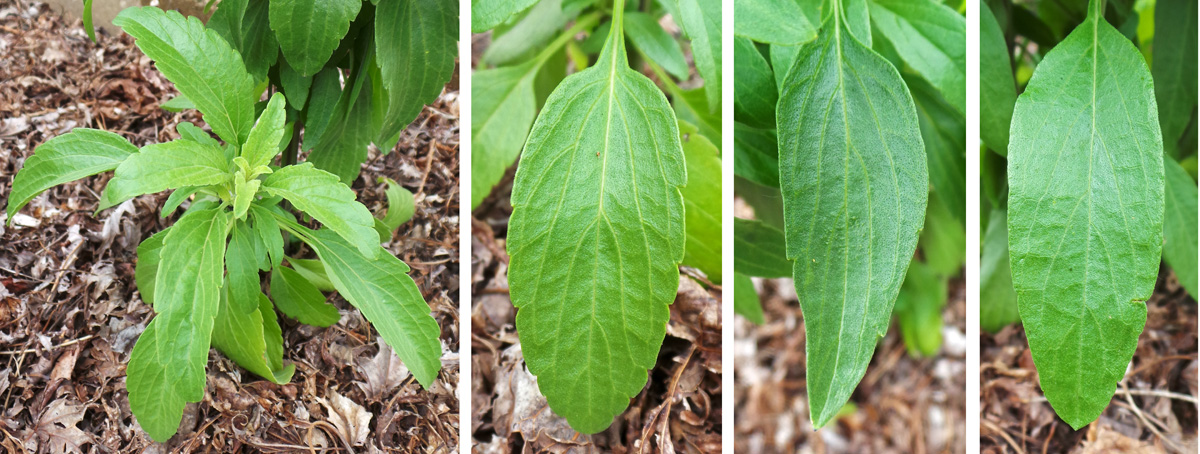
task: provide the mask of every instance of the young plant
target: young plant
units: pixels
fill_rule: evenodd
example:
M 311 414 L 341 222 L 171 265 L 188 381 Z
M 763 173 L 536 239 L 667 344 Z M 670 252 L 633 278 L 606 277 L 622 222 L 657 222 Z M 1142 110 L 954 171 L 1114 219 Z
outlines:
M 1147 316 L 1145 302 L 1151 297 L 1162 260 L 1174 270 L 1185 290 L 1196 295 L 1196 182 L 1178 161 L 1195 163 L 1196 146 L 1196 2 L 1159 0 L 1152 27 L 1139 26 L 1139 9 L 1106 7 L 1107 1 L 1066 2 L 1064 15 L 1015 14 L 1024 6 L 998 1 L 981 5 L 981 54 L 992 55 L 981 58 L 982 134 L 985 144 L 983 187 L 990 215 L 983 251 L 982 285 L 996 292 L 983 294 L 981 317 L 985 329 L 995 330 L 1018 319 L 1022 321 L 1044 394 L 1056 413 L 1076 430 L 1096 420 L 1109 403 L 1134 354 Z M 1017 68 L 1009 63 L 1015 49 Z M 1039 62 L 1025 81 L 1033 62 Z M 1018 83 L 1025 90 L 1017 97 Z M 1050 32 L 1032 34 L 1034 28 Z M 1019 35 L 1004 30 L 1027 31 Z
M 113 22 L 131 35 L 164 75 L 201 111 L 205 120 L 224 144 L 187 121 L 177 126 L 181 139 L 137 148 L 121 136 L 101 130 L 79 128 L 41 144 L 15 176 L 7 210 L 8 219 L 41 192 L 53 186 L 111 170 L 116 170 L 102 193 L 98 211 L 114 206 L 140 195 L 173 190 L 161 211 L 166 218 L 191 197 L 195 198 L 174 225 L 144 240 L 137 249 L 136 283 L 143 300 L 152 305 L 156 314 L 134 346 L 127 369 L 130 407 L 143 429 L 156 441 L 165 441 L 177 431 L 186 402 L 198 402 L 204 397 L 208 351 L 212 345 L 251 372 L 278 384 L 289 381 L 295 367 L 284 363 L 282 337 L 274 308 L 304 323 L 328 327 L 340 319 L 337 309 L 328 303 L 318 287 L 330 287 L 359 309 L 425 388 L 434 382 L 440 367 L 439 328 L 405 264 L 379 246 L 400 219 L 376 220 L 337 176 L 307 163 L 279 167 L 272 164 L 289 140 L 284 94 L 274 93 L 258 115 L 254 104 L 263 93 L 231 45 L 197 19 L 151 7 L 124 9 Z M 321 260 L 305 261 L 284 256 L 284 231 L 309 246 Z M 303 225 L 282 202 L 323 225 L 315 230 Z M 270 298 L 262 292 L 260 271 L 270 272 Z
M 822 4 L 750 0 L 736 2 L 735 160 L 736 193 L 754 209 L 756 220 L 735 220 L 735 278 L 746 284 L 750 277 L 792 277 L 803 312 L 806 336 L 806 379 L 812 425 L 820 428 L 837 416 L 866 371 L 879 338 L 886 333 L 894 311 L 908 349 L 915 355 L 932 355 L 940 347 L 941 311 L 946 302 L 949 278 L 960 273 L 964 258 L 965 176 L 965 19 L 961 13 L 936 0 L 830 0 Z M 737 291 L 739 313 L 757 321 L 764 317 L 756 293 Z M 919 245 L 921 260 L 913 260 Z
M 551 409 L 583 433 L 604 431 L 644 387 L 664 339 L 670 307 L 678 288 L 681 263 L 701 270 L 712 283 L 720 283 L 720 151 L 714 144 L 720 143 L 720 3 L 715 1 L 675 0 L 627 5 L 622 1 L 571 2 L 544 0 L 536 2 L 495 2 L 473 11 L 475 32 L 495 28 L 482 63 L 503 66 L 478 70 L 473 77 L 473 207 L 482 202 L 520 154 L 511 199 L 513 210 L 508 226 L 509 282 L 524 357 Z M 667 13 L 684 29 L 705 86 L 685 92 L 672 79 L 686 80 L 690 74 L 680 44 L 657 23 Z M 673 106 L 654 82 L 634 68 L 645 64 L 675 101 Z M 569 57 L 577 72 L 564 78 Z M 582 31 L 591 34 L 585 41 L 574 40 Z M 573 18 L 574 23 L 551 40 Z

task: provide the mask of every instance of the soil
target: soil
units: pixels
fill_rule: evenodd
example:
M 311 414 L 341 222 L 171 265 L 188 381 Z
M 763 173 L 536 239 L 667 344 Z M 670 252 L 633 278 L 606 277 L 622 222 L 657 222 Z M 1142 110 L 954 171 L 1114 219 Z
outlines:
M 276 385 L 249 374 L 213 349 L 207 366 L 208 382 L 203 401 L 187 406 L 179 434 L 163 445 L 153 443 L 130 414 L 124 369 L 134 342 L 151 317 L 152 309 L 142 301 L 133 280 L 138 242 L 175 221 L 179 214 L 162 220 L 157 213 L 167 193 L 140 197 L 120 207 L 93 214 L 101 190 L 111 173 L 49 189 L 13 218 L 14 226 L 0 228 L 0 447 L 3 452 L 308 452 L 311 448 L 350 452 L 458 452 L 458 301 L 459 111 L 458 84 L 456 79 L 404 132 L 398 146 L 385 155 L 374 149 L 354 186 L 360 201 L 379 216 L 386 210 L 384 188 L 376 179 L 387 176 L 415 193 L 416 215 L 384 246 L 411 266 L 411 273 L 442 329 L 443 368 L 434 386 L 424 391 L 356 310 L 334 293 L 329 299 L 343 313 L 339 323 L 326 329 L 304 326 L 283 316 L 284 358 L 298 367 L 290 384 Z M 197 112 L 170 113 L 157 106 L 177 93 L 126 35 L 98 31 L 99 45 L 88 40 L 78 20 L 66 21 L 42 2 L 0 0 L 0 200 L 6 205 L 13 175 L 39 144 L 76 127 L 100 128 L 120 134 L 139 146 L 178 138 L 174 126 L 183 120 L 202 125 Z

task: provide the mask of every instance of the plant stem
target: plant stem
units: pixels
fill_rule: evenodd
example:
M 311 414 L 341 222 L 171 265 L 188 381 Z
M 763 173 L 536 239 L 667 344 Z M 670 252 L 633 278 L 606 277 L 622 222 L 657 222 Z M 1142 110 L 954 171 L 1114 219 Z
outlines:
M 297 119 L 293 126 L 292 138 L 285 150 L 284 149 L 281 165 L 283 167 L 296 164 L 298 160 L 298 156 L 300 152 L 300 138 L 301 130 L 303 127 L 303 120 Z

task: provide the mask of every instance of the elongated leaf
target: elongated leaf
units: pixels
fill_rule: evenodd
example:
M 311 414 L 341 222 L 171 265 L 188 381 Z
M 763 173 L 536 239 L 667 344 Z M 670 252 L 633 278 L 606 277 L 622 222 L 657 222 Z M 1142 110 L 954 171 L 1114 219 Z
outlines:
M 329 278 L 324 265 L 320 260 L 297 259 L 287 258 L 293 269 L 298 273 L 306 280 L 322 291 L 331 292 L 337 290 Z
M 410 220 L 413 216 L 415 212 L 415 203 L 413 194 L 408 190 L 390 178 L 380 177 L 380 182 L 385 182 L 389 185 L 385 191 L 388 206 L 386 215 L 381 220 L 390 232 L 394 231 L 402 224 Z
M 237 315 L 244 315 L 254 312 L 258 307 L 258 297 L 262 292 L 257 258 L 252 237 L 253 233 L 249 224 L 243 221 L 235 221 L 230 233 L 230 238 L 226 251 L 225 262 L 228 269 L 228 281 L 227 279 L 229 306 L 238 310 Z
M 147 145 L 126 159 L 117 167 L 114 178 L 109 182 L 102 195 L 98 210 L 103 210 L 137 196 L 181 187 L 215 185 L 228 181 L 232 176 L 224 150 L 218 147 L 185 140 Z
M 172 228 L 164 240 L 155 286 L 154 307 L 157 315 L 140 336 L 132 351 L 127 370 L 127 384 L 130 408 L 141 426 L 156 441 L 165 442 L 177 431 L 186 402 L 200 402 L 204 394 L 205 372 L 211 335 L 220 300 L 225 240 L 229 213 L 217 209 L 189 210 Z
M 943 277 L 949 277 L 958 275 L 965 261 L 965 229 L 962 223 L 952 214 L 950 210 L 941 199 L 940 195 L 935 191 L 929 196 L 924 227 L 920 235 L 919 244 L 927 270 L 923 271 L 933 273 Z
M 734 113 L 736 121 L 760 128 L 775 129 L 775 111 L 778 95 L 771 68 L 763 56 L 749 39 L 741 37 L 734 37 L 736 75 L 734 83 L 735 92 Z
M 893 43 L 896 50 L 904 61 L 932 84 L 959 113 L 965 114 L 966 90 L 966 28 L 964 16 L 937 0 L 869 0 L 871 22 Z
M 274 34 L 269 27 L 268 0 L 224 0 L 219 4 L 217 9 L 207 22 L 207 26 L 215 31 L 230 44 L 232 48 L 238 51 L 249 73 L 258 81 L 266 80 L 268 69 L 275 64 L 278 57 L 279 48 Z
M 228 143 L 241 144 L 247 137 L 254 120 L 255 84 L 238 53 L 213 30 L 209 29 L 196 17 L 186 18 L 176 11 L 163 11 L 155 7 L 132 7 L 121 11 L 112 22 L 135 38 L 137 46 L 152 60 L 159 71 L 173 83 L 177 89 L 203 113 L 204 119 L 215 133 Z
M 511 257 L 509 275 L 512 301 L 519 309 L 516 323 L 526 361 L 551 409 L 581 432 L 592 433 L 605 429 L 647 382 L 647 371 L 655 362 L 679 279 L 677 267 L 685 255 L 684 203 L 679 189 L 688 181 L 677 124 L 664 95 L 648 78 L 628 67 L 619 7 L 609 38 L 595 65 L 567 77 L 551 95 L 532 129 L 515 179 L 507 247 Z
M 290 66 L 298 71 L 301 75 L 310 76 L 320 71 L 349 30 L 350 22 L 358 15 L 363 0 L 271 0 L 269 7 L 269 16 L 270 28 L 274 31 L 280 47 Z
M 231 304 L 228 292 L 222 292 L 222 297 L 212 331 L 212 345 L 239 365 L 253 373 L 274 383 L 283 384 L 289 382 L 295 370 L 295 366 L 290 363 L 285 369 L 282 364 L 282 340 L 281 331 L 269 299 L 259 291 L 255 293 L 251 312 L 245 313 L 235 304 Z
M 427 389 L 432 385 L 441 367 L 441 346 L 439 340 L 440 329 L 415 283 L 408 274 L 409 267 L 386 251 L 376 245 L 377 253 L 372 256 L 363 255 L 352 245 L 335 233 L 323 229 L 308 232 L 306 239 L 320 257 L 334 286 L 343 297 L 357 307 L 409 369 L 420 384 Z
M 734 5 L 735 35 L 759 42 L 784 45 L 798 45 L 816 38 L 816 27 L 810 22 L 797 1 L 793 0 L 738 0 Z
M 966 164 L 966 121 L 962 114 L 957 112 L 926 81 L 910 76 L 903 76 L 917 109 L 917 116 L 925 148 L 930 182 L 945 206 L 963 226 L 966 222 L 966 190 L 965 186 Z
M 839 2 L 835 3 L 816 40 L 801 49 L 782 89 L 778 110 L 779 160 L 788 258 L 794 261 L 793 276 L 805 323 L 808 396 L 813 425 L 820 428 L 838 413 L 863 375 L 879 337 L 886 333 L 892 310 L 923 224 L 928 191 L 926 157 L 913 101 L 895 68 L 849 33 Z
M 776 134 L 774 130 L 757 129 L 740 123 L 734 123 L 734 144 L 735 148 L 734 159 L 734 171 L 736 175 L 762 185 L 772 187 L 779 187 L 778 152 L 778 144 Z
M 1165 163 L 1165 207 L 1163 259 L 1171 266 L 1184 288 L 1195 298 L 1200 290 L 1197 284 L 1197 185 L 1179 164 L 1169 159 Z
M 83 7 L 82 18 L 84 29 L 88 36 L 93 42 L 97 42 L 93 22 L 92 8 L 93 0 L 84 0 Z
M 1076 430 L 1095 420 L 1107 405 L 1130 360 L 1146 318 L 1145 300 L 1152 294 L 1160 259 L 1164 202 L 1162 150 L 1151 76 L 1138 49 L 1101 17 L 1101 3 L 1092 2 L 1087 19 L 1045 56 L 1015 106 L 1008 155 L 1009 206 L 1008 221 L 1012 276 L 1020 311 L 1043 392 L 1058 415 Z
M 756 324 L 763 324 L 765 320 L 761 301 L 750 278 L 740 273 L 734 273 L 734 307 L 735 313 L 741 315 Z
M 1197 2 L 1193 0 L 1159 0 L 1154 9 L 1154 38 L 1152 71 L 1163 139 L 1168 151 L 1174 156 L 1180 156 L 1176 144 L 1196 112 L 1198 75 L 1197 70 Z
M 534 5 L 538 0 L 472 0 L 471 9 L 472 16 L 471 25 L 473 33 L 481 33 L 492 29 L 501 24 L 507 22 L 510 18 Z
M 771 44 L 769 47 L 769 56 L 774 78 L 776 83 L 777 89 L 781 90 L 787 75 L 801 47 L 800 45 L 788 46 Z
M 676 93 L 672 93 L 673 108 L 678 119 L 697 126 L 700 133 L 716 144 L 722 143 L 721 120 L 720 109 L 713 110 L 708 103 L 704 89 L 693 89 L 691 90 L 682 90 Z
M 311 283 L 301 275 L 291 268 L 283 266 L 277 266 L 272 270 L 270 286 L 270 292 L 276 306 L 284 314 L 306 324 L 323 327 L 331 326 L 340 320 L 340 313 L 336 307 L 327 303 L 324 295 Z
M 842 0 L 838 8 L 844 8 L 843 15 L 845 23 L 850 35 L 858 39 L 861 43 L 867 47 L 871 47 L 873 42 L 870 19 L 869 4 L 870 0 Z M 827 8 L 830 3 L 822 2 L 821 17 L 825 18 L 829 11 Z
M 735 233 L 734 262 L 735 272 L 749 276 L 769 278 L 791 277 L 793 265 L 785 255 L 786 250 L 784 233 L 778 229 L 761 221 L 735 218 L 734 228 Z
M 342 92 L 328 120 L 328 125 L 323 129 L 318 137 L 313 137 L 316 147 L 306 160 L 318 168 L 336 174 L 344 184 L 349 185 L 356 179 L 367 156 L 367 148 L 376 131 L 373 120 L 372 100 L 374 88 L 373 84 L 367 82 L 369 67 L 369 59 L 354 73 L 353 84 L 349 83 Z M 324 96 L 313 95 L 313 103 L 317 104 Z M 325 73 L 317 77 L 321 80 Z M 336 77 L 336 70 L 331 74 Z
M 251 206 L 250 215 L 253 221 L 252 226 L 256 234 L 266 250 L 271 267 L 279 267 L 284 257 L 283 242 L 282 236 L 277 222 L 273 216 L 263 208 Z
M 918 261 L 911 264 L 897 299 L 895 310 L 896 317 L 901 330 L 902 338 L 910 355 L 919 357 L 935 355 L 943 342 L 941 332 L 943 324 L 941 312 L 947 301 L 947 287 L 945 278 L 923 263 Z
M 677 22 L 690 39 L 694 63 L 704 83 L 704 90 L 710 112 L 718 112 L 721 101 L 722 80 L 721 71 L 722 64 L 721 35 L 722 8 L 720 0 L 677 0 L 679 7 L 679 15 L 675 16 Z
M 695 126 L 680 121 L 681 141 L 686 161 L 688 181 L 685 187 L 681 189 L 685 207 L 686 243 L 683 264 L 703 271 L 712 282 L 718 284 L 722 282 L 721 258 L 722 251 L 721 226 L 722 222 L 721 185 L 721 165 L 719 148 L 702 135 L 697 134 Z
M 679 79 L 684 80 L 688 79 L 688 67 L 681 48 L 678 42 L 660 26 L 655 18 L 647 14 L 639 12 L 627 12 L 625 18 L 625 31 L 632 44 L 648 58 L 661 66 L 672 75 Z
M 161 258 L 160 254 L 165 237 L 170 228 L 167 228 L 143 240 L 137 248 L 137 261 L 135 271 L 135 281 L 142 300 L 150 305 L 154 304 L 154 286 Z
M 458 39 L 458 3 L 453 1 L 435 0 L 382 1 L 375 13 L 375 35 L 376 53 L 388 102 L 382 126 L 375 138 L 376 143 L 386 143 L 388 139 L 398 133 L 420 113 L 424 105 L 433 101 L 442 91 L 443 87 L 450 79 L 455 66 L 455 58 L 458 54 L 456 46 Z
M 306 76 L 301 74 L 287 63 L 286 59 L 279 59 L 278 72 L 279 70 L 280 87 L 285 95 L 289 106 L 299 111 L 305 107 L 315 75 Z
M 533 82 L 540 67 L 539 60 L 532 60 L 520 65 L 473 72 L 472 78 L 472 173 L 471 177 L 472 193 L 472 208 L 477 207 L 488 195 L 520 153 L 535 116 L 536 110 Z
M 371 258 L 379 249 L 379 238 L 373 228 L 374 219 L 366 208 L 355 200 L 357 196 L 350 188 L 340 183 L 335 175 L 315 168 L 309 162 L 282 168 L 268 176 L 261 187 L 268 193 L 285 198 L 297 208 L 309 215 L 356 246 L 363 255 Z
M 994 334 L 1007 325 L 1020 321 L 1017 303 L 1017 296 L 1013 288 L 1012 277 L 1009 266 L 1009 256 L 1007 222 L 1007 211 L 998 209 L 991 212 L 983 241 L 980 268 L 980 328 Z
M 129 141 L 114 133 L 93 129 L 77 128 L 68 133 L 50 139 L 37 148 L 32 156 L 26 159 L 22 168 L 14 178 L 6 209 L 7 218 L 10 225 L 14 214 L 40 193 L 54 186 L 117 168 L 121 162 L 138 151 Z
M 493 34 L 493 41 L 481 57 L 483 63 L 494 65 L 506 65 L 519 63 L 533 56 L 553 37 L 560 31 L 564 25 L 578 14 L 580 7 L 564 5 L 563 0 L 540 0 L 523 17 L 497 37 Z
M 1007 155 L 1008 142 L 1012 113 L 1016 98 L 1016 87 L 1012 69 L 1011 58 L 1003 32 L 988 7 L 980 0 L 980 106 L 980 135 L 985 144 L 1002 156 Z
M 269 164 L 280 151 L 280 143 L 284 136 L 284 124 L 286 120 L 286 114 L 285 110 L 286 100 L 282 94 L 276 93 L 271 98 L 263 112 L 252 129 L 246 143 L 241 150 L 241 155 L 248 163 L 248 168 L 252 169 Z

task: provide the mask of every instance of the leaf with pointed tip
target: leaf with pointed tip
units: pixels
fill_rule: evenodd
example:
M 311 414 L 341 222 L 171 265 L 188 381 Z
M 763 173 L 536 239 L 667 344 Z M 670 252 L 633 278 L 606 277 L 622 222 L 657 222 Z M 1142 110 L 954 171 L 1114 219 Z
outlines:
M 357 16 L 362 5 L 362 0 L 271 0 L 269 7 L 269 22 L 285 58 L 292 67 L 305 76 L 313 75 L 322 69 L 349 30 L 351 21 Z
M 1166 199 L 1165 204 L 1164 237 L 1163 258 L 1174 271 L 1181 285 L 1195 298 L 1200 290 L 1197 285 L 1197 188 L 1196 183 L 1177 162 L 1167 159 L 1165 163 L 1165 174 L 1166 180 L 1165 193 Z
M 196 17 L 186 18 L 176 11 L 164 11 L 154 7 L 132 7 L 121 11 L 112 22 L 137 39 L 136 44 L 154 62 L 157 69 L 190 101 L 198 108 L 213 131 L 228 143 L 242 144 L 248 135 L 254 119 L 254 101 L 258 99 L 254 81 L 238 54 L 216 31 L 209 29 Z
M 735 313 L 741 315 L 756 324 L 764 324 L 765 320 L 761 301 L 751 279 L 747 276 L 739 273 L 734 273 L 734 307 Z
M 170 142 L 147 145 L 137 153 L 129 156 L 116 169 L 115 174 L 103 192 L 98 210 L 102 210 L 119 204 L 134 197 L 182 187 L 216 185 L 230 180 L 229 164 L 224 151 L 218 147 L 185 140 L 178 140 Z
M 278 266 L 272 270 L 270 286 L 270 292 L 275 304 L 283 314 L 296 319 L 305 324 L 323 327 L 331 326 L 340 320 L 340 313 L 336 307 L 327 303 L 324 295 L 311 283 L 296 271 L 288 267 Z
M 946 207 L 963 226 L 966 221 L 966 190 L 965 185 L 966 163 L 966 121 L 962 114 L 957 112 L 924 80 L 908 75 L 903 76 L 917 109 L 917 116 L 923 141 L 925 146 L 930 183 Z
M 1164 204 L 1163 152 L 1151 77 L 1143 57 L 1129 40 L 1104 20 L 1099 10 L 1103 4 L 1092 0 L 1087 19 L 1046 55 L 1017 101 L 1012 122 L 1008 159 L 1008 233 L 1012 276 L 1020 313 L 1043 391 L 1056 413 L 1076 430 L 1095 420 L 1109 403 L 1133 355 L 1146 320 L 1145 300 L 1150 297 L 1158 274 L 1162 244 Z
M 375 142 L 382 143 L 398 133 L 419 114 L 425 105 L 435 100 L 452 76 L 457 55 L 458 27 L 458 2 L 441 0 L 407 0 L 383 2 L 376 10 L 375 31 L 376 54 L 388 100 L 386 114 Z
M 778 188 L 779 184 L 778 155 L 777 135 L 774 130 L 757 129 L 740 123 L 734 123 L 734 171 L 736 175 L 761 185 Z
M 154 308 L 157 314 L 134 345 L 127 369 L 127 386 L 130 408 L 138 422 L 155 441 L 164 442 L 177 431 L 185 404 L 202 400 L 206 381 L 205 371 L 213 326 L 219 306 L 228 217 L 228 213 L 219 209 L 190 210 L 172 226 L 163 243 L 160 263 L 155 284 Z
M 524 16 L 498 36 L 493 31 L 493 40 L 481 57 L 481 62 L 492 65 L 508 65 L 520 63 L 532 57 L 573 18 L 579 13 L 581 7 L 564 5 L 564 0 L 541 0 L 523 14 Z
M 212 345 L 239 365 L 258 376 L 277 384 L 285 384 L 289 382 L 295 370 L 295 365 L 289 363 L 285 368 L 282 361 L 282 339 L 281 330 L 269 299 L 259 291 L 253 294 L 253 303 L 249 312 L 243 312 L 239 305 L 230 301 L 232 296 L 227 292 L 222 292 L 222 297 L 212 331 Z
M 1159 0 L 1154 8 L 1152 70 L 1163 140 L 1171 156 L 1181 155 L 1176 144 L 1187 128 L 1190 120 L 1196 116 L 1198 75 L 1197 70 L 1197 0 Z
M 636 12 L 627 12 L 625 18 L 625 32 L 633 45 L 649 59 L 663 67 L 668 73 L 682 80 L 688 79 L 689 70 L 682 50 L 678 42 L 660 26 L 656 18 L 646 13 Z
M 229 242 L 226 250 L 225 263 L 228 270 L 228 277 L 227 281 L 229 304 L 238 310 L 239 315 L 252 313 L 258 306 L 258 295 L 262 293 L 258 265 L 252 235 L 254 234 L 248 222 L 235 220 L 231 230 Z
M 138 149 L 127 140 L 114 133 L 93 129 L 77 128 L 68 133 L 50 139 L 37 148 L 32 156 L 26 159 L 21 170 L 17 172 L 12 184 L 12 190 L 8 196 L 7 222 L 11 225 L 14 214 L 40 193 L 51 187 L 117 168 L 128 157 L 137 153 Z
M 410 220 L 415 213 L 415 202 L 413 194 L 410 191 L 389 178 L 385 177 L 380 177 L 380 182 L 385 182 L 388 184 L 385 194 L 387 201 L 387 212 L 381 221 L 386 227 L 389 233 L 394 231 L 402 224 Z
M 966 31 L 965 18 L 948 6 L 937 0 L 869 0 L 871 21 L 894 46 L 902 59 L 934 86 L 957 112 L 965 114 L 966 90 Z
M 165 237 L 170 228 L 158 232 L 142 241 L 137 248 L 137 260 L 135 270 L 135 283 L 144 302 L 153 305 L 154 301 L 154 286 L 161 258 L 160 254 Z
M 535 116 L 536 110 L 533 82 L 540 67 L 539 60 L 532 60 L 521 65 L 476 71 L 472 76 L 472 207 L 477 207 L 488 195 L 520 153 Z
M 736 77 L 734 83 L 735 94 L 734 111 L 735 120 L 757 128 L 772 129 L 776 127 L 775 112 L 778 95 L 771 68 L 762 54 L 748 38 L 734 37 Z
M 254 169 L 260 166 L 268 165 L 280 151 L 280 144 L 284 136 L 284 127 L 286 119 L 285 105 L 286 101 L 283 95 L 276 92 L 270 99 L 266 107 L 251 130 L 245 145 L 241 147 L 241 157 L 246 158 L 248 169 Z
M 567 77 L 550 95 L 529 136 L 515 179 L 507 247 L 511 257 L 509 272 L 512 302 L 519 308 L 516 323 L 528 369 L 538 377 L 538 386 L 554 412 L 565 417 L 574 429 L 593 434 L 608 426 L 647 382 L 647 372 L 655 363 L 679 280 L 678 266 L 685 252 L 684 202 L 679 189 L 688 181 L 677 122 L 663 93 L 648 78 L 628 66 L 619 11 L 607 42 L 595 65 Z
M 986 106 L 980 109 L 980 136 L 987 146 L 1002 156 L 1007 155 L 1008 139 L 1013 109 L 1017 95 L 1010 54 L 1003 32 L 989 8 L 980 0 L 979 4 L 980 14 L 980 106 Z
M 787 257 L 794 261 L 793 275 L 796 291 L 805 316 L 807 378 L 810 415 L 815 427 L 824 426 L 840 411 L 863 376 L 879 338 L 887 331 L 895 301 L 912 257 L 923 222 L 928 192 L 926 157 L 913 101 L 896 68 L 849 32 L 839 1 L 834 3 L 816 40 L 802 47 L 784 83 L 777 112 L 781 190 L 783 194 Z
M 362 254 L 371 257 L 379 250 L 379 238 L 374 229 L 374 219 L 365 207 L 356 201 L 356 196 L 353 190 L 338 181 L 337 177 L 327 172 L 314 168 L 310 162 L 281 168 L 268 176 L 262 185 L 262 189 L 269 194 L 282 197 L 290 202 L 298 209 L 309 215 L 356 246 Z
M 207 27 L 213 29 L 239 53 L 249 73 L 258 81 L 266 80 L 268 69 L 275 64 L 278 57 L 279 48 L 273 32 L 269 27 L 268 0 L 223 0 L 207 22 Z
M 690 39 L 694 63 L 704 83 L 704 89 L 710 113 L 720 111 L 722 83 L 721 70 L 722 66 L 721 35 L 722 9 L 720 0 L 678 0 L 679 15 L 674 18 Z
M 740 0 L 734 3 L 735 36 L 744 37 L 758 42 L 785 45 L 797 45 L 816 38 L 816 29 L 795 0 Z
M 277 222 L 273 216 L 265 209 L 252 205 L 250 212 L 250 216 L 253 221 L 252 226 L 261 243 L 264 247 L 268 256 L 271 267 L 279 267 L 284 257 L 283 242 L 282 236 Z

